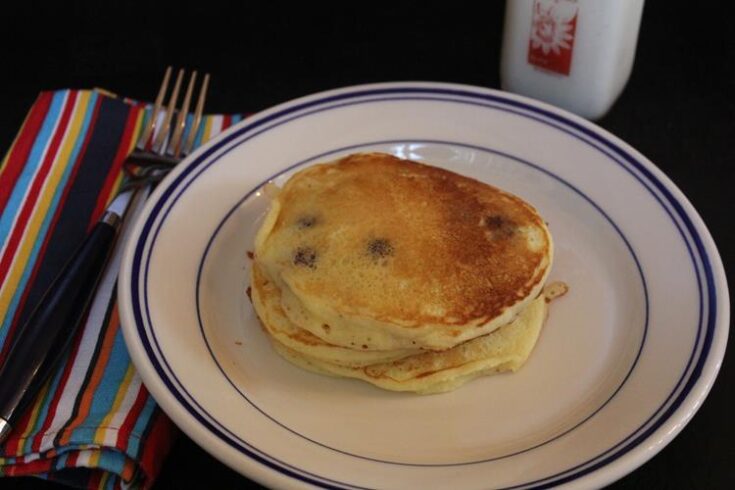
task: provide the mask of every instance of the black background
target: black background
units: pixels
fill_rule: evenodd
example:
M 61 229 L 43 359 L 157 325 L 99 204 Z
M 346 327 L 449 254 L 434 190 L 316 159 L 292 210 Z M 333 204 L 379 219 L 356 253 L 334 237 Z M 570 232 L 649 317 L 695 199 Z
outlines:
M 367 82 L 410 80 L 447 81 L 499 88 L 499 55 L 504 6 L 500 1 L 482 2 L 482 6 L 447 1 L 435 6 L 420 3 L 386 6 L 351 2 L 319 8 L 312 4 L 298 8 L 286 3 L 271 5 L 201 2 L 191 9 L 180 2 L 176 7 L 97 1 L 91 2 L 24 3 L 22 7 L 4 7 L 0 47 L 0 151 L 5 152 L 40 89 L 99 87 L 142 100 L 153 96 L 165 64 L 209 71 L 213 77 L 207 108 L 209 112 L 252 112 L 314 91 Z M 645 8 L 635 64 L 628 86 L 614 108 L 598 124 L 631 144 L 658 165 L 685 192 L 712 232 L 731 280 L 734 253 L 732 207 L 735 160 L 735 29 L 725 8 L 730 2 L 666 2 L 649 0 Z M 712 392 L 692 421 L 676 439 L 646 464 L 610 488 L 735 488 L 735 429 L 731 421 L 734 369 L 727 357 Z M 219 463 L 182 434 L 176 443 L 154 488 L 230 488 L 246 486 L 248 481 Z M 37 479 L 1 479 L 0 487 L 23 489 L 57 487 Z

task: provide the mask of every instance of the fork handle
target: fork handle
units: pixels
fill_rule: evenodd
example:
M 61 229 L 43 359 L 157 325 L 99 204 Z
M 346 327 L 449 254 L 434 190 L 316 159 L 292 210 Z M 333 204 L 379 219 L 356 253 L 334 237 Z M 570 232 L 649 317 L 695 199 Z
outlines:
M 76 331 L 84 318 L 99 279 L 106 264 L 120 224 L 120 216 L 108 210 L 96 224 L 53 282 L 35 308 L 27 321 L 16 333 L 14 342 L 0 370 L 0 443 L 5 439 L 26 406 L 34 399 L 69 347 Z

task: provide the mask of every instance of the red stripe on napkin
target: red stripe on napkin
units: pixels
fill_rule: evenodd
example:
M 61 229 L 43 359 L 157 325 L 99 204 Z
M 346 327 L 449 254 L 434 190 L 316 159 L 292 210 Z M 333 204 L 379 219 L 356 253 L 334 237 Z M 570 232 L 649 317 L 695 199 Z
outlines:
M 41 128 L 45 117 L 49 109 L 53 94 L 50 92 L 45 92 L 40 94 L 36 102 L 35 102 L 14 143 L 5 166 L 0 174 L 0 214 L 4 210 L 13 188 L 17 181 L 27 160 L 37 135 Z

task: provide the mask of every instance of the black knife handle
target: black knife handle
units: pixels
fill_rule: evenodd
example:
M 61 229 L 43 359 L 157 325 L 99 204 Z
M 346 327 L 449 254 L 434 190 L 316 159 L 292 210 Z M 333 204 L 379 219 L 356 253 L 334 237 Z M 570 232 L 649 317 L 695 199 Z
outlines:
M 93 228 L 35 307 L 28 320 L 15 334 L 13 344 L 0 371 L 0 417 L 11 426 L 23 410 L 35 397 L 70 345 L 75 333 L 85 314 L 107 261 L 119 227 L 120 218 L 116 213 L 107 212 Z

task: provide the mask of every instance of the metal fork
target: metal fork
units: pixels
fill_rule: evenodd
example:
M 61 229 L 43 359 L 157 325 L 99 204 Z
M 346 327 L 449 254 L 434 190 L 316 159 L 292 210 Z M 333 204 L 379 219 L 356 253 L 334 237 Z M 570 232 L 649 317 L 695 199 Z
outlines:
M 151 116 L 139 137 L 135 148 L 124 163 L 126 178 L 121 190 L 38 303 L 27 321 L 20 329 L 0 371 L 0 444 L 7 437 L 26 406 L 34 399 L 67 350 L 85 315 L 115 243 L 124 216 L 131 203 L 145 198 L 148 190 L 193 149 L 195 140 L 200 124 L 210 76 L 204 75 L 193 117 L 188 118 L 192 94 L 196 80 L 196 71 L 192 73 L 180 108 L 175 110 L 185 71 L 180 68 L 165 110 L 163 103 L 170 81 L 172 69 L 168 67 L 153 107 Z M 188 136 L 183 140 L 186 128 L 190 123 Z
M 195 70 L 190 77 L 181 107 L 177 112 L 176 105 L 184 75 L 184 70 L 180 68 L 165 110 L 163 104 L 169 84 L 172 70 L 169 66 L 165 73 L 149 119 L 140 136 L 133 151 L 127 158 L 124 164 L 127 178 L 115 200 L 118 204 L 113 201 L 107 212 L 113 212 L 119 219 L 122 215 L 118 210 L 124 210 L 135 191 L 148 184 L 154 183 L 159 180 L 184 157 L 191 152 L 201 123 L 203 110 L 209 83 L 209 74 L 205 74 L 199 93 L 194 113 L 186 140 L 183 142 L 193 90 L 197 75 Z M 177 113 L 176 122 L 172 125 L 173 115 Z M 159 120 L 163 110 L 163 119 L 159 126 Z M 116 220 L 111 215 L 109 219 Z

